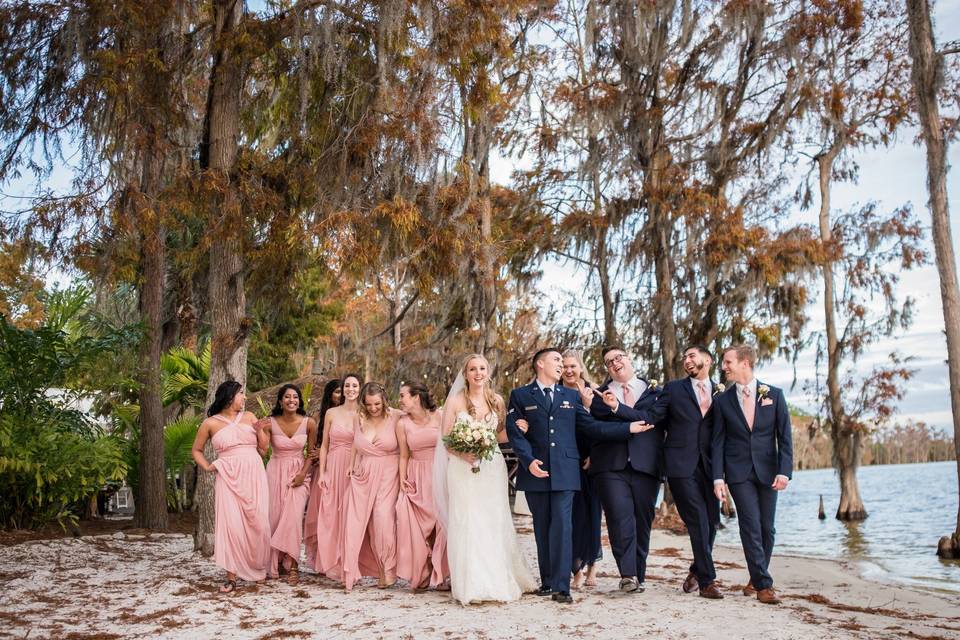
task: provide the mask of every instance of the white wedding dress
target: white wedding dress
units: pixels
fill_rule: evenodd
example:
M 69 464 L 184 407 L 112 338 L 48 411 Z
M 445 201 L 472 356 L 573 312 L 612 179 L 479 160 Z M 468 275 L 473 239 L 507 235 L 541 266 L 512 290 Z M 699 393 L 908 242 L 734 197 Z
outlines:
M 447 547 L 452 597 L 463 604 L 491 601 L 507 602 L 519 599 L 523 593 L 535 590 L 537 585 L 520 552 L 509 503 L 506 464 L 498 448 L 492 460 L 481 460 L 479 473 L 472 472 L 472 466 L 455 456 L 449 456 L 446 472 L 448 504 Z M 491 412 L 483 422 L 491 429 L 497 429 L 497 415 Z M 464 411 L 456 417 L 470 418 Z

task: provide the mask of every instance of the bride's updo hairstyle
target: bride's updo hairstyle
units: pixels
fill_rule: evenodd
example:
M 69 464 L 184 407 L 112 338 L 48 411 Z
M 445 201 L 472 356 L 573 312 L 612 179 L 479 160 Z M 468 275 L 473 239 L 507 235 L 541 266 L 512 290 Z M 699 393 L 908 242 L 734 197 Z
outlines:
M 366 406 L 366 398 L 373 396 L 380 396 L 382 401 L 381 416 L 386 416 L 388 410 L 384 386 L 377 382 L 367 382 L 361 387 L 358 398 L 359 407 L 358 408 L 359 414 L 364 418 L 368 419 L 372 416 L 368 412 Z
M 474 360 L 482 360 L 487 366 L 487 378 L 483 385 L 483 393 L 488 412 L 495 412 L 501 424 L 505 418 L 505 412 L 502 400 L 497 395 L 493 390 L 491 386 L 489 361 L 482 355 L 475 353 L 466 357 L 460 371 L 464 381 L 463 395 L 467 412 L 474 418 L 478 418 L 476 407 L 474 406 L 469 394 L 469 387 L 470 383 L 467 377 L 467 369 L 470 363 Z

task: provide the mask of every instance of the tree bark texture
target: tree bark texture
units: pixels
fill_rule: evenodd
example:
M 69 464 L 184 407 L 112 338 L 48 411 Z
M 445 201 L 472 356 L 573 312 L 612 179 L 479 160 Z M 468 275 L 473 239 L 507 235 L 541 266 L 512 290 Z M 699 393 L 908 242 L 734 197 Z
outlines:
M 943 78 L 943 59 L 936 49 L 930 14 L 930 6 L 928 0 L 906 0 L 909 26 L 909 49 L 913 64 L 912 79 L 926 152 L 927 166 L 927 183 L 932 224 L 932 234 L 941 293 L 947 348 L 948 371 L 958 478 L 960 482 L 960 290 L 958 286 L 956 261 L 951 234 L 946 184 L 947 174 L 947 144 L 937 101 L 937 93 Z M 957 523 L 950 542 L 955 557 L 960 557 L 960 503 L 958 503 Z

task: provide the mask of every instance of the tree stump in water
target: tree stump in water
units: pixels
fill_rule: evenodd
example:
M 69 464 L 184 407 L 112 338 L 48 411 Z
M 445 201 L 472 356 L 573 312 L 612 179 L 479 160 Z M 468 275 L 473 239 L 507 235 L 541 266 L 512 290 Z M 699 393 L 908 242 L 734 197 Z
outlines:
M 937 554 L 939 558 L 950 560 L 960 559 L 960 532 L 956 532 L 951 536 L 944 536 L 940 538 L 937 550 Z
M 825 511 L 824 502 L 822 494 L 820 494 L 819 503 L 818 519 L 822 520 L 826 519 Z

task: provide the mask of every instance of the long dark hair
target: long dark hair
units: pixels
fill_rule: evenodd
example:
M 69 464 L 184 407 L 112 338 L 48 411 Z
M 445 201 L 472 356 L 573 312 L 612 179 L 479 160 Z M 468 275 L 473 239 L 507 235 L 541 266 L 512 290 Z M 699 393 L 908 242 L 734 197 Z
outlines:
M 282 404 L 282 401 L 286 391 L 292 389 L 296 391 L 299 400 L 299 404 L 296 413 L 300 415 L 306 415 L 302 393 L 299 387 L 291 383 L 287 383 L 280 387 L 275 405 L 271 412 L 271 416 L 274 417 L 282 416 L 284 412 Z
M 333 397 L 334 392 L 340 390 L 341 403 L 343 402 L 342 383 L 341 379 L 331 379 L 325 384 L 318 414 L 317 435 L 317 444 L 321 444 L 326 412 L 331 408 L 339 404 L 334 404 Z
M 213 402 L 207 410 L 207 416 L 213 416 L 218 414 L 225 408 L 230 405 L 235 397 L 241 391 L 242 386 L 239 382 L 232 380 L 227 380 L 219 385 L 215 393 L 215 397 Z
M 401 388 L 406 387 L 410 396 L 414 396 L 418 397 L 422 408 L 428 412 L 434 412 L 437 408 L 436 403 L 432 397 L 428 388 L 422 383 L 417 381 L 402 383 Z

